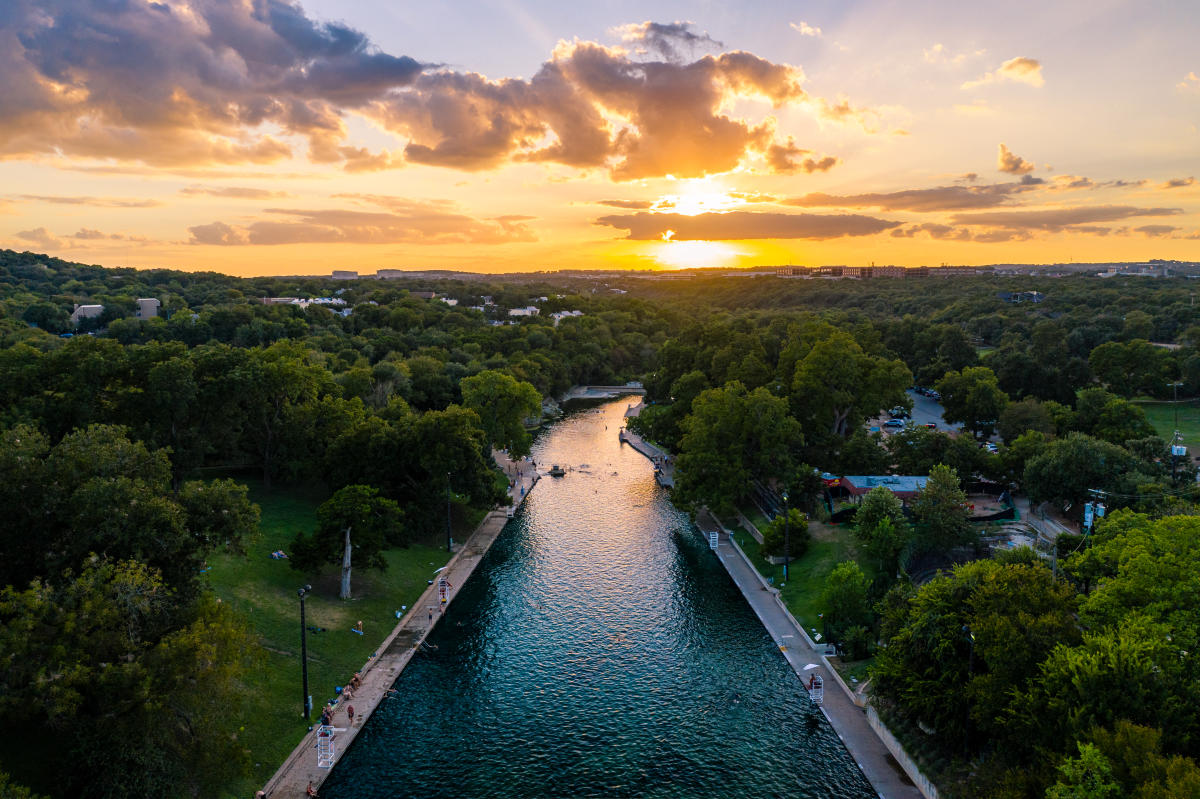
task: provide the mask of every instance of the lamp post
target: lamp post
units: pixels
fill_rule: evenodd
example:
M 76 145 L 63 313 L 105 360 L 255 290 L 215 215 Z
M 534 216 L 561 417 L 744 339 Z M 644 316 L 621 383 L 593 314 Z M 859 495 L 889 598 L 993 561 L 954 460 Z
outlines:
M 788 579 L 788 564 L 790 557 L 790 533 L 789 518 L 790 514 L 788 501 L 789 497 L 788 492 L 785 488 L 781 493 L 784 504 L 784 521 L 785 545 L 783 569 L 784 584 Z
M 312 590 L 311 585 L 306 585 L 298 590 L 300 604 L 301 650 L 303 702 L 303 715 L 306 721 L 311 720 L 311 698 L 309 693 L 307 665 L 306 630 L 305 601 L 306 594 Z
M 1175 453 L 1175 448 L 1180 442 L 1181 437 L 1179 433 L 1178 416 L 1178 387 L 1183 383 L 1179 381 L 1175 381 L 1168 384 L 1173 387 L 1173 405 L 1174 423 L 1173 436 L 1171 446 L 1172 482 L 1175 481 L 1178 459 Z
M 447 553 L 452 553 L 451 520 L 451 499 L 450 482 L 451 474 L 447 471 L 446 476 L 447 481 L 446 486 L 446 549 Z

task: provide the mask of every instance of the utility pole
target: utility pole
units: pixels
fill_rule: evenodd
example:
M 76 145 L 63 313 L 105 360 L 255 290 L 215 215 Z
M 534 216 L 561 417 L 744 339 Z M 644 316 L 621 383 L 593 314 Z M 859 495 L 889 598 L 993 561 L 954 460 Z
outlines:
M 1183 383 L 1180 381 L 1174 381 L 1169 384 L 1173 389 L 1174 434 L 1172 440 L 1170 449 L 1172 468 L 1172 483 L 1175 483 L 1179 453 L 1181 446 L 1182 437 L 1179 430 L 1178 417 L 1178 387 Z
M 786 487 L 782 492 L 782 497 L 784 501 L 785 543 L 783 570 L 784 584 L 788 579 L 788 564 L 790 553 L 790 539 L 789 518 L 790 514 L 788 501 L 789 497 Z
M 308 684 L 307 661 L 306 634 L 305 595 L 312 590 L 311 585 L 306 585 L 298 590 L 300 605 L 301 647 L 303 706 L 303 715 L 306 721 L 310 721 L 312 704 Z

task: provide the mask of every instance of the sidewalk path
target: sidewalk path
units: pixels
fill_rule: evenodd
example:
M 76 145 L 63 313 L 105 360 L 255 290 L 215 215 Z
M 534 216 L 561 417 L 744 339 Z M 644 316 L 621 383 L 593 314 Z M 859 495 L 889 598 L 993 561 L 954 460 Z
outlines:
M 336 704 L 334 716 L 336 763 L 345 752 L 423 642 L 444 613 L 436 578 L 382 643 L 373 658 L 360 670 L 362 684 L 352 697 Z M 263 789 L 269 799 L 288 799 L 304 797 L 309 781 L 318 789 L 332 770 L 317 768 L 316 725 L 307 733 Z M 446 602 L 447 606 L 466 583 L 508 520 L 507 509 L 499 509 L 489 513 L 464 544 L 460 545 L 445 567 L 436 575 L 446 579 L 451 587 Z M 497 462 L 510 476 L 509 494 L 516 509 L 540 477 L 528 459 L 514 462 L 501 452 L 493 452 Z M 346 708 L 349 704 L 355 707 L 355 721 L 350 724 Z M 314 719 L 319 719 L 321 707 L 316 705 L 313 710 Z
M 783 607 L 775 592 L 768 588 L 758 573 L 730 541 L 728 535 L 721 535 L 716 553 L 756 614 L 795 672 L 804 680 L 814 671 L 821 676 L 825 686 L 822 711 L 857 764 L 882 799 L 922 799 L 922 795 L 901 770 L 870 726 L 864 711 L 853 704 L 834 679 L 828 666 L 810 644 L 806 634 Z M 706 511 L 697 515 L 697 525 L 706 535 L 719 528 Z M 806 672 L 803 667 L 815 663 L 820 668 Z
M 620 442 L 628 444 L 652 461 L 656 467 L 656 479 L 660 485 L 669 488 L 674 488 L 674 461 L 666 451 L 644 440 L 640 436 L 626 428 L 622 428 L 618 434 Z M 626 418 L 637 416 L 644 405 L 640 402 L 636 405 L 630 405 L 625 414 Z

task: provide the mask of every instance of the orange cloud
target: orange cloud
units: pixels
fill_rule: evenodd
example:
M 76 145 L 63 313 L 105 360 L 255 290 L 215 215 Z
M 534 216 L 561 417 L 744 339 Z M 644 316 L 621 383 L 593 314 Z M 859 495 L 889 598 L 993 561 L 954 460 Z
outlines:
M 1027 161 L 1008 150 L 1004 143 L 999 144 L 999 151 L 997 165 L 997 169 L 1002 172 L 1017 175 L 1025 175 L 1031 173 L 1037 167 L 1031 162 Z
M 796 147 L 793 137 L 789 136 L 784 144 L 775 143 L 769 146 L 766 153 L 767 162 L 772 172 L 780 174 L 790 174 L 800 171 L 808 173 L 827 171 L 839 163 L 839 159 L 831 156 L 817 157 L 804 157 L 810 155 L 812 151 Z
M 986 73 L 978 79 L 962 83 L 961 89 L 970 89 L 982 86 L 1006 81 L 1017 82 L 1040 88 L 1045 82 L 1042 72 L 1042 65 L 1035 59 L 1024 57 L 1016 57 L 1003 62 L 999 68 L 994 71 Z
M 823 215 L 813 214 L 759 213 L 736 211 L 724 213 L 706 213 L 691 215 L 660 213 L 641 213 L 600 217 L 595 223 L 629 231 L 627 238 L 637 240 L 691 241 L 696 240 L 799 239 L 821 240 L 849 236 L 872 235 L 897 226 L 901 223 L 855 214 Z

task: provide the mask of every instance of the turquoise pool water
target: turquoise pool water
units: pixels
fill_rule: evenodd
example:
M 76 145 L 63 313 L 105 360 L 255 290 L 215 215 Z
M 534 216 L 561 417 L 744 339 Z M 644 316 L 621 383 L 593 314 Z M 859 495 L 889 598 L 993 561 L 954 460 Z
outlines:
M 540 468 L 557 463 L 572 469 L 564 478 L 544 477 L 502 534 L 428 641 L 435 647 L 416 655 L 396 683 L 397 695 L 384 701 L 319 792 L 326 799 L 385 797 L 821 797 L 861 799 L 876 796 L 823 717 L 809 705 L 801 686 L 702 538 L 654 482 L 649 461 L 616 439 L 628 400 L 569 415 L 542 435 L 533 451 Z

